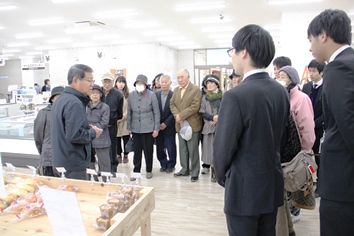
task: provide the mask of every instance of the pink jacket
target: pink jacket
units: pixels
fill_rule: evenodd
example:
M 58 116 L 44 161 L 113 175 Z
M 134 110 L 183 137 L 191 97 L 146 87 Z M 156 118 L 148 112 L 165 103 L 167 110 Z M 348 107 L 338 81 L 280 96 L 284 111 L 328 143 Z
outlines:
M 301 137 L 302 147 L 303 150 L 309 153 L 312 151 L 312 148 L 315 141 L 314 122 L 314 115 L 311 101 L 309 97 L 304 93 L 299 90 L 297 86 L 290 90 L 290 110 L 294 113 L 295 121 L 297 126 Z

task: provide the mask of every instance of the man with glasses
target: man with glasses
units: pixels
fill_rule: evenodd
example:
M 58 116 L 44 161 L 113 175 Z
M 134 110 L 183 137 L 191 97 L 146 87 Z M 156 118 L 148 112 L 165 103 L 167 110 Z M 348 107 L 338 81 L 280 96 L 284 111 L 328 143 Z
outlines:
M 104 102 L 110 107 L 110 116 L 108 128 L 111 141 L 110 155 L 111 163 L 111 172 L 114 178 L 115 177 L 118 165 L 117 148 L 117 139 L 118 125 L 117 121 L 122 118 L 123 114 L 123 96 L 120 91 L 113 87 L 114 83 L 114 75 L 111 73 L 105 73 L 102 77 L 102 82 L 104 94 L 101 99 Z
M 89 66 L 81 64 L 77 64 L 70 67 L 67 78 L 69 86 L 67 85 L 52 107 L 51 128 L 52 161 L 53 169 L 55 176 L 60 177 L 61 173 L 58 172 L 57 167 L 64 167 L 66 171 L 64 176 L 68 178 L 87 180 L 86 169 L 89 167 L 91 159 L 91 141 L 99 137 L 103 130 L 95 126 L 89 125 L 86 116 L 86 107 L 90 100 L 88 96 L 90 95 L 94 84 L 93 75 L 93 70 Z
M 229 235 L 275 235 L 275 226 L 278 206 L 283 205 L 284 186 L 282 169 L 280 162 L 280 152 L 281 142 L 290 108 L 288 95 L 286 90 L 281 85 L 271 78 L 266 70 L 273 58 L 275 53 L 274 41 L 269 33 L 258 25 L 247 25 L 239 30 L 232 39 L 232 48 L 228 52 L 231 56 L 234 69 L 236 74 L 243 76 L 243 82 L 234 88 L 225 92 L 220 108 L 214 143 L 214 162 L 217 180 L 220 185 L 225 187 L 225 202 L 224 211 L 226 215 Z

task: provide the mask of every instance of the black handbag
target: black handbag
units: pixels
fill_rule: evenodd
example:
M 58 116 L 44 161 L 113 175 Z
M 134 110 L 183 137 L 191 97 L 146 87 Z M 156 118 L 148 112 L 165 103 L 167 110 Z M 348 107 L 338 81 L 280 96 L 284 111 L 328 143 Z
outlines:
M 130 137 L 125 147 L 125 152 L 133 152 L 134 150 L 133 143 L 133 139 L 134 138 Z

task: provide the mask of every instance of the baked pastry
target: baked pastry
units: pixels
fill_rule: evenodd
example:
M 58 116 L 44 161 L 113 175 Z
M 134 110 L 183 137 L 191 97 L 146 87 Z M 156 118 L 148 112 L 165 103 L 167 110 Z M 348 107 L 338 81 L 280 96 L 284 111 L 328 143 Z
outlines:
M 97 218 L 96 219 L 97 228 L 101 230 L 107 230 L 111 225 L 110 219 L 99 217 Z
M 0 200 L 0 210 L 1 212 L 4 208 L 5 209 L 9 206 L 8 203 L 2 200 Z
M 29 203 L 31 204 L 26 205 L 21 212 L 20 216 L 21 218 L 26 217 L 31 217 L 29 218 L 35 217 L 46 214 L 46 211 L 42 204 L 38 203 Z
M 114 210 L 114 206 L 111 204 L 103 204 L 100 206 L 99 207 L 101 215 L 101 217 L 106 218 L 112 218 L 114 214 L 113 215 Z
M 16 200 L 17 198 L 18 197 L 14 194 L 10 194 L 12 193 L 8 194 L 4 196 L 0 196 L 0 200 L 4 201 L 9 204 L 10 204 Z

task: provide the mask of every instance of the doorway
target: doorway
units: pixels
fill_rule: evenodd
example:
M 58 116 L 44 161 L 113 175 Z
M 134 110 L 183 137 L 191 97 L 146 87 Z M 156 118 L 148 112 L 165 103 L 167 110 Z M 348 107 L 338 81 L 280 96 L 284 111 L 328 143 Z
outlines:
M 232 81 L 230 81 L 229 76 L 232 72 L 233 69 L 231 65 L 226 65 L 224 66 L 195 66 L 194 77 L 194 84 L 199 85 L 197 86 L 202 87 L 202 82 L 205 76 L 209 74 L 213 74 L 217 75 L 220 79 L 220 89 L 224 91 L 228 90 L 229 89 Z

